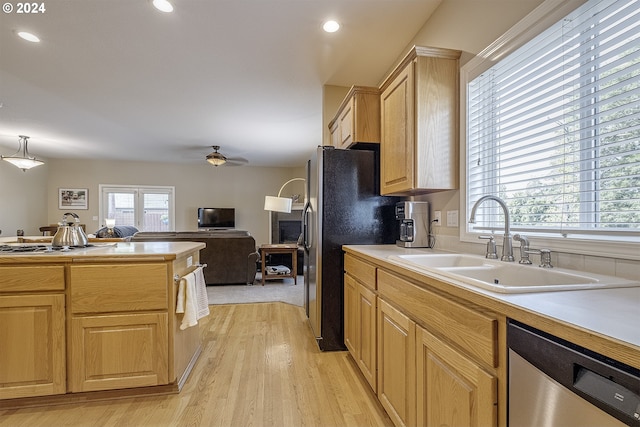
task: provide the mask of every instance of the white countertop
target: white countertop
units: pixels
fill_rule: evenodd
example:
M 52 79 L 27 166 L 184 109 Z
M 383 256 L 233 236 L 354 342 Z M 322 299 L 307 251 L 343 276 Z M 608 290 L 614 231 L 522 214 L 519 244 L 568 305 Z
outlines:
M 448 253 L 440 250 L 411 248 L 403 248 L 393 245 L 348 245 L 344 246 L 362 254 L 448 283 L 452 286 L 477 294 L 506 305 L 538 314 L 566 324 L 640 348 L 640 287 L 543 292 L 512 294 L 497 293 L 453 280 L 448 277 L 387 259 L 391 255 L 426 253 Z
M 102 258 L 147 258 L 162 257 L 168 259 L 172 259 L 181 254 L 197 250 L 203 249 L 206 245 L 200 242 L 178 241 L 168 241 L 166 242 L 116 242 L 94 243 L 90 246 L 85 248 L 78 248 L 68 251 L 56 251 L 44 253 L 20 252 L 4 253 L 0 251 L 0 263 L 41 262 L 67 262 L 71 259 Z

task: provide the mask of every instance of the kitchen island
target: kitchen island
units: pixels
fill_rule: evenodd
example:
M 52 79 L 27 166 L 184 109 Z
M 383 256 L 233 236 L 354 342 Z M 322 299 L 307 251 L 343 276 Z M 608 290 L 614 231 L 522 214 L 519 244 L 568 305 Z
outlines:
M 206 246 L 198 242 L 110 242 L 66 251 L 22 252 L 0 252 L 0 397 L 2 406 L 9 405 L 59 403 L 76 399 L 107 398 L 146 394 L 179 392 L 201 351 L 201 337 L 197 325 L 180 331 L 181 315 L 175 313 L 179 278 L 196 269 L 199 264 L 199 251 Z
M 395 261 L 389 256 L 443 252 L 430 249 L 408 249 L 390 245 L 348 245 L 343 247 L 345 271 L 345 342 L 356 363 L 396 426 L 438 424 L 443 420 L 460 425 L 507 426 L 508 365 L 507 360 L 507 321 L 513 319 L 638 369 L 640 365 L 640 287 L 506 294 L 482 289 L 437 273 Z

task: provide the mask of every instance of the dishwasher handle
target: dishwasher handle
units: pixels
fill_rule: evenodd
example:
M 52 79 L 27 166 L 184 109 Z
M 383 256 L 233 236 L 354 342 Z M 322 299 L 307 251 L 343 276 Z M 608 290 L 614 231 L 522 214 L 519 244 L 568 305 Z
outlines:
M 612 407 L 625 414 L 629 417 L 636 420 L 640 420 L 640 395 L 615 382 L 611 379 L 598 374 L 582 366 L 576 365 L 577 371 L 574 387 L 589 396 L 607 405 Z

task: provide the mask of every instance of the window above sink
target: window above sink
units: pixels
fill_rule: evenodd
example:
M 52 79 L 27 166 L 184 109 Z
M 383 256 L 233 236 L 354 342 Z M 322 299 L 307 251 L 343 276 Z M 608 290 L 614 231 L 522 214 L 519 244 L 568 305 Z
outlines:
M 567 252 L 637 258 L 637 243 L 640 239 L 640 137 L 637 123 L 640 118 L 640 85 L 637 68 L 640 50 L 629 48 L 640 41 L 640 36 L 628 20 L 639 13 L 640 5 L 623 1 L 607 2 L 606 9 L 601 2 L 589 1 L 576 9 L 581 2 L 566 1 L 554 11 L 551 2 L 545 2 L 498 41 L 465 65 L 461 71 L 463 143 L 462 169 L 467 186 L 461 192 L 461 209 L 466 218 L 473 203 L 485 194 L 493 194 L 505 200 L 512 215 L 513 231 L 527 233 L 540 246 Z M 477 230 L 493 231 L 502 229 L 503 215 L 496 205 L 486 204 L 478 213 L 477 227 L 461 227 L 461 240 L 477 242 Z M 630 43 L 615 43 L 607 35 L 609 31 L 634 32 L 620 37 Z M 540 35 L 521 42 L 525 33 Z M 577 49 L 578 45 L 591 47 Z M 588 52 L 588 58 L 579 53 Z

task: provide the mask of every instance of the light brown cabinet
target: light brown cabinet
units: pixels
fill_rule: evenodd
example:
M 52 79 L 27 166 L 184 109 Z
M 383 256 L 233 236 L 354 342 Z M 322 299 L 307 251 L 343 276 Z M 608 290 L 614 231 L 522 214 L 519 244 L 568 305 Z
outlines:
M 348 274 L 344 274 L 344 337 L 345 345 L 355 360 L 358 358 L 359 346 L 357 335 L 358 334 L 357 323 L 358 316 L 357 315 L 358 284 L 356 280 Z
M 63 293 L 57 294 L 45 294 L 0 296 L 0 399 L 62 394 L 66 393 L 65 327 L 65 299 Z
M 458 61 L 461 52 L 447 49 L 414 47 L 381 85 L 380 110 L 381 194 L 391 194 L 406 195 L 454 189 L 458 188 L 458 92 Z
M 498 318 L 494 313 L 468 302 L 412 281 L 347 252 L 345 260 L 345 339 L 347 346 L 367 380 L 367 373 L 377 371 L 377 397 L 397 427 L 443 425 L 498 426 L 499 385 L 506 377 L 504 362 L 500 357 L 498 334 L 504 318 Z M 363 337 L 376 336 L 377 360 L 372 364 L 362 363 L 364 351 Z M 376 330 L 369 330 L 370 322 L 365 317 L 372 300 L 377 301 Z
M 66 393 L 66 380 L 64 266 L 50 265 L 23 267 L 16 265 L 0 267 L 1 284 L 0 289 L 0 399 L 4 399 L 61 394 Z
M 497 425 L 497 378 L 484 370 L 471 360 L 423 328 L 418 326 L 416 330 L 416 390 L 417 414 L 416 421 L 418 426 L 450 426 L 489 427 Z
M 169 376 L 168 361 L 168 270 L 166 263 L 102 263 L 85 265 L 74 265 L 70 266 L 71 336 L 69 349 L 73 368 L 70 372 L 70 392 L 80 392 L 127 388 L 167 384 Z
M 181 390 L 201 351 L 201 337 L 198 325 L 181 331 L 182 314 L 175 313 L 180 278 L 198 266 L 201 243 L 180 242 L 179 244 L 163 243 L 162 251 L 170 247 L 170 252 L 154 252 L 148 255 L 148 246 L 131 246 L 132 251 L 112 254 L 67 256 L 43 255 L 16 257 L 0 257 L 0 399 L 36 398 L 58 394 L 139 388 L 147 395 L 153 385 L 159 393 Z M 128 390 L 126 395 L 134 395 L 136 391 Z M 64 402 L 65 396 L 55 397 Z M 38 399 L 44 402 L 53 397 Z
M 80 392 L 160 385 L 168 383 L 168 352 L 167 313 L 144 313 L 140 314 L 124 314 L 101 316 L 82 316 L 73 318 L 71 330 L 72 354 L 71 361 L 73 368 L 70 372 L 70 392 Z
M 374 87 L 352 86 L 350 90 L 341 104 L 335 117 L 329 124 L 331 136 L 331 145 L 337 148 L 348 148 L 357 143 L 373 143 L 378 144 L 380 141 L 380 116 L 379 89 Z
M 375 290 L 375 268 L 368 265 L 353 257 L 345 255 L 344 297 L 345 319 L 344 326 L 345 344 L 373 391 L 377 392 L 377 298 Z
M 415 368 L 415 336 L 416 324 L 407 316 L 380 298 L 378 308 L 378 398 L 392 420 L 397 427 L 414 426 L 416 417 Z
M 376 339 L 377 297 L 375 293 L 347 274 L 345 278 L 345 344 L 359 367 L 362 373 L 374 392 L 377 390 L 377 358 Z

